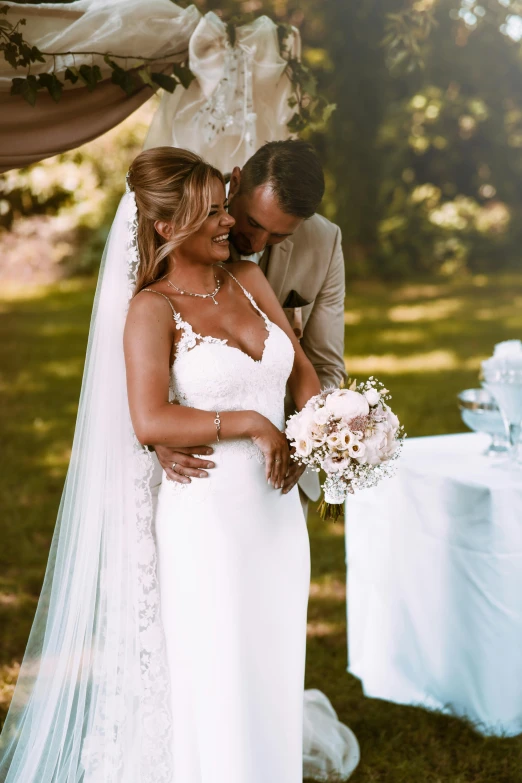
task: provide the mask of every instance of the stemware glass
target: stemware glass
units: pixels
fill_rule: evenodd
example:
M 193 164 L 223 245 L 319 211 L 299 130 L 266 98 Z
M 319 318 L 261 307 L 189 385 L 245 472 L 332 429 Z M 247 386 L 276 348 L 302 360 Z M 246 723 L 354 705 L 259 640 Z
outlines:
M 483 384 L 496 400 L 503 417 L 510 444 L 509 459 L 509 466 L 522 469 L 522 449 L 521 445 L 522 423 L 522 363 L 512 363 L 508 362 L 492 363 L 484 362 L 482 366 L 483 372 Z
M 487 433 L 492 438 L 484 454 L 489 457 L 496 458 L 500 455 L 505 458 L 508 448 L 508 444 L 504 422 L 496 401 L 486 388 L 470 388 L 458 393 L 459 408 L 462 419 L 466 426 L 475 432 Z

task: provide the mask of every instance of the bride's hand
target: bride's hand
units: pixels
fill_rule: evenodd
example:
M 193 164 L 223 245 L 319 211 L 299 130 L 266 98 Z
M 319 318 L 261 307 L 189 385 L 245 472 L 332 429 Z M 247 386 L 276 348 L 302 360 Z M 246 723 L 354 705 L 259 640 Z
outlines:
M 255 414 L 253 418 L 253 422 L 250 428 L 249 434 L 253 442 L 261 451 L 265 457 L 266 467 L 266 479 L 273 484 L 274 488 L 279 489 L 283 487 L 285 477 L 288 471 L 289 457 L 289 448 L 285 435 L 272 424 L 269 419 L 260 414 Z

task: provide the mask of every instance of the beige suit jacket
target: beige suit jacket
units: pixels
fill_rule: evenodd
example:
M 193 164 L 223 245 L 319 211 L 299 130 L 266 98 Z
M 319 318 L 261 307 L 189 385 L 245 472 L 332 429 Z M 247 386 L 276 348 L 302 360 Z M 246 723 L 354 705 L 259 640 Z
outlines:
M 346 378 L 344 359 L 344 318 L 345 272 L 340 228 L 317 213 L 303 222 L 292 236 L 271 248 L 266 275 L 282 306 L 293 289 L 307 304 L 298 309 L 283 307 L 290 323 L 300 338 L 301 345 L 316 370 L 323 388 L 330 386 L 338 387 Z M 310 499 L 316 500 L 320 493 L 317 472 L 306 471 L 298 484 Z M 287 415 L 292 412 L 292 401 L 287 395 L 286 408 Z

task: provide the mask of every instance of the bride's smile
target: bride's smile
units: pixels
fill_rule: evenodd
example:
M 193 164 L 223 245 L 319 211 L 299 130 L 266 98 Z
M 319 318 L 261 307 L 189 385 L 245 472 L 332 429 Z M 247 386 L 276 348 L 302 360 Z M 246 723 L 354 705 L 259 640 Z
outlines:
M 199 265 L 210 265 L 228 260 L 230 252 L 229 243 L 229 237 L 230 229 L 235 225 L 235 220 L 228 212 L 228 202 L 222 182 L 215 177 L 211 184 L 211 202 L 208 214 L 201 226 L 176 247 L 172 257 L 179 273 L 175 282 L 180 285 L 195 291 L 201 289 L 201 282 L 205 283 L 208 275 L 201 275 L 201 270 L 195 271 Z M 174 238 L 175 234 L 173 222 L 165 223 L 157 220 L 156 227 L 159 233 L 167 240 Z M 213 278 L 209 277 L 209 291 L 214 287 Z M 193 268 L 190 273 L 187 268 L 190 264 Z

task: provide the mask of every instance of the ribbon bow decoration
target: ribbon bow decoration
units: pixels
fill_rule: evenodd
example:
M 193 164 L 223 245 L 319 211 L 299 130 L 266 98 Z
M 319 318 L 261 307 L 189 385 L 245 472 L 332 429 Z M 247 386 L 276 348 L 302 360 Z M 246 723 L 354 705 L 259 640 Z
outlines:
M 178 90 L 173 94 L 164 94 L 145 143 L 145 148 L 169 145 L 187 148 L 199 154 L 222 171 L 229 172 L 236 165 L 242 166 L 260 145 L 268 141 L 288 138 L 290 134 L 286 126 L 294 111 L 287 105 L 292 93 L 292 86 L 285 72 L 287 61 L 280 53 L 276 24 L 264 15 L 252 23 L 237 28 L 235 46 L 230 45 L 225 24 L 212 12 L 202 17 L 189 42 L 189 66 L 196 77 L 187 90 Z M 287 43 L 293 56 L 298 56 L 300 47 L 299 33 L 296 29 Z

